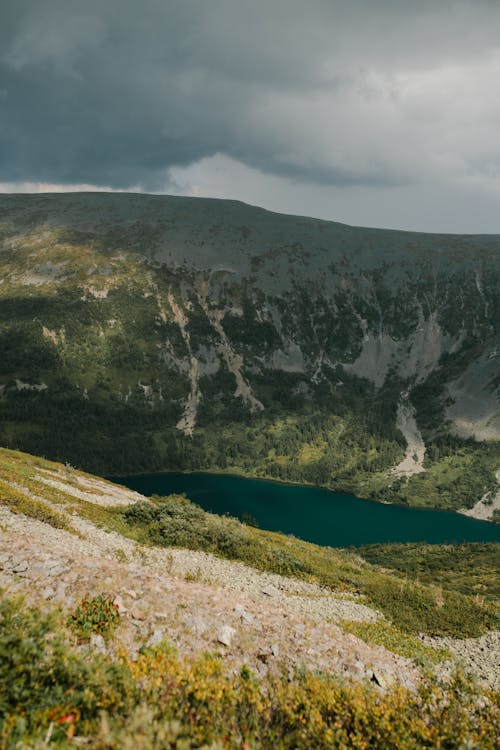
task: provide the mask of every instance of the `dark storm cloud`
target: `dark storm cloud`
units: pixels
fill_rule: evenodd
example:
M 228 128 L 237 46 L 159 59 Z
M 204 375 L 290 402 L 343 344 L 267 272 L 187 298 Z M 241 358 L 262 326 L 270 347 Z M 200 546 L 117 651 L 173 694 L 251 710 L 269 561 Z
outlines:
M 487 156 L 474 145 L 474 133 L 487 145 L 498 111 L 489 109 L 470 120 L 478 75 L 488 92 L 488 74 L 500 70 L 494 57 L 500 28 L 500 8 L 493 2 L 382 0 L 266 0 L 98 0 L 4 0 L 0 9 L 0 182 L 39 181 L 158 189 L 165 185 L 167 171 L 219 153 L 265 172 L 311 182 L 336 185 L 400 185 L 446 168 L 472 177 L 496 169 L 497 147 Z

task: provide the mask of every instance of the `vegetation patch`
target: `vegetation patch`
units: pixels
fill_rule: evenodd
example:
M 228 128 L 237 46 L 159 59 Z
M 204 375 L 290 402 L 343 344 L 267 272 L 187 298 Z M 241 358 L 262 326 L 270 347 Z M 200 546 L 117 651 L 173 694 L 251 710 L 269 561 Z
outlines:
M 7 482 L 0 480 L 0 503 L 6 506 L 15 513 L 20 513 L 58 528 L 73 531 L 71 526 L 63 515 L 54 510 L 51 504 L 31 496 L 14 487 Z
M 165 546 L 175 546 L 206 551 L 228 559 L 239 560 L 258 569 L 315 581 L 334 591 L 352 592 L 364 596 L 367 602 L 383 613 L 397 627 L 407 633 L 423 633 L 461 637 L 477 636 L 500 625 L 500 612 L 496 602 L 490 602 L 479 596 L 472 596 L 411 580 L 398 574 L 367 563 L 354 553 L 322 547 L 276 533 L 269 532 L 244 524 L 233 518 L 217 516 L 206 512 L 182 496 L 174 495 L 164 498 L 153 498 L 151 503 L 143 502 L 112 511 L 112 515 L 124 520 L 134 538 L 143 543 Z
M 417 637 L 404 632 L 387 621 L 381 621 L 373 623 L 367 622 L 348 621 L 344 620 L 340 625 L 344 630 L 353 634 L 370 644 L 381 646 L 393 652 L 414 660 L 420 664 L 437 663 L 451 657 L 451 653 L 445 649 L 436 649 L 426 645 Z
M 0 602 L 0 747 L 4 750 L 15 748 L 70 748 L 80 743 L 94 750 L 122 750 L 125 746 L 147 750 L 209 750 L 325 749 L 334 747 L 381 750 L 416 750 L 425 747 L 495 749 L 500 725 L 498 702 L 493 695 L 485 696 L 458 672 L 444 683 L 429 675 L 414 693 L 398 687 L 382 691 L 376 687 L 344 683 L 335 678 L 302 670 L 294 674 L 276 673 L 260 680 L 244 665 L 236 676 L 226 674 L 222 660 L 210 654 L 194 659 L 181 659 L 166 642 L 154 648 L 143 648 L 136 661 L 97 655 L 76 648 L 60 613 L 42 614 L 38 609 L 27 609 L 19 599 L 3 597 Z
M 92 634 L 98 634 L 107 637 L 111 636 L 119 621 L 119 615 L 118 606 L 113 603 L 113 598 L 103 593 L 93 597 L 86 596 L 77 606 L 68 619 L 68 623 L 82 640 L 88 640 Z
M 355 552 L 372 564 L 392 569 L 408 577 L 426 584 L 437 584 L 446 589 L 454 590 L 467 595 L 474 595 L 493 600 L 500 600 L 500 545 L 496 543 L 469 543 L 457 545 L 408 544 L 377 544 L 356 548 Z

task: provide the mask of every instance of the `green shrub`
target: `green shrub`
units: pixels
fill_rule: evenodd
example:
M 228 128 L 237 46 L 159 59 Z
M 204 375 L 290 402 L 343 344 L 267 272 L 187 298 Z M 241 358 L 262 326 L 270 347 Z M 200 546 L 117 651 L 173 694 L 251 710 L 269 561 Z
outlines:
M 93 633 L 102 635 L 106 637 L 111 635 L 119 620 L 118 606 L 113 603 L 113 598 L 103 593 L 91 598 L 87 595 L 72 613 L 68 619 L 68 624 L 73 626 L 73 627 L 81 639 L 88 639 Z
M 396 573 L 388 572 L 361 561 L 359 556 L 319 546 L 247 526 L 233 518 L 217 516 L 206 512 L 183 496 L 173 495 L 165 498 L 157 498 L 155 503 L 139 503 L 113 511 L 115 516 L 125 520 L 133 536 L 143 542 L 164 546 L 176 546 L 209 552 L 225 558 L 239 560 L 260 570 L 316 581 L 329 589 L 349 591 L 365 596 L 368 603 L 380 611 L 400 629 L 411 634 L 425 633 L 458 637 L 477 636 L 500 625 L 498 605 L 476 596 L 471 596 L 406 579 Z
M 125 713 L 137 698 L 137 689 L 126 664 L 112 662 L 99 655 L 81 654 L 75 649 L 61 625 L 59 613 L 42 614 L 37 609 L 24 607 L 21 599 L 3 597 L 0 601 L 0 747 L 4 750 L 17 747 L 16 741 L 29 736 L 37 730 L 43 731 L 43 737 L 52 723 L 52 746 L 56 746 L 77 724 L 79 733 L 85 733 L 93 727 L 101 709 Z
M 4 598 L 0 603 L 0 750 L 37 750 L 74 747 L 73 735 L 92 750 L 239 750 L 324 750 L 335 748 L 366 750 L 418 750 L 425 748 L 494 750 L 500 728 L 497 695 L 485 695 L 457 672 L 442 683 L 429 674 L 415 692 L 396 687 L 383 691 L 370 685 L 347 684 L 332 676 L 311 673 L 305 668 L 296 673 L 278 672 L 260 680 L 245 665 L 236 675 L 226 672 L 223 660 L 209 654 L 194 658 L 179 658 L 171 647 L 143 648 L 132 662 L 121 656 L 115 660 L 76 649 L 63 628 L 59 614 L 43 615 L 35 609 L 25 609 L 20 600 Z

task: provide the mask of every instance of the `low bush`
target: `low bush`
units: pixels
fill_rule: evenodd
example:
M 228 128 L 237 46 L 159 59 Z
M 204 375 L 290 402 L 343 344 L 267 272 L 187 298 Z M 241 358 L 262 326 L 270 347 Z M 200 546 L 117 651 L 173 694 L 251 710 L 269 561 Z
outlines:
M 142 502 L 112 512 L 129 526 L 131 535 L 143 542 L 165 546 L 176 546 L 209 552 L 228 559 L 239 560 L 258 569 L 308 580 L 313 580 L 334 591 L 345 591 L 363 595 L 369 603 L 382 612 L 396 626 L 407 633 L 416 634 L 422 632 L 434 635 L 461 637 L 477 636 L 500 625 L 498 606 L 477 596 L 469 596 L 453 591 L 407 579 L 397 572 L 387 571 L 363 561 L 357 554 L 322 547 L 278 534 L 250 527 L 233 518 L 217 516 L 206 512 L 184 497 L 173 495 L 165 498 L 155 498 L 153 503 Z
M 260 680 L 244 666 L 236 675 L 226 673 L 222 659 L 209 654 L 196 658 L 179 658 L 168 644 L 143 649 L 133 661 L 123 657 L 96 656 L 74 646 L 59 614 L 47 615 L 24 607 L 19 600 L 4 597 L 0 604 L 0 750 L 41 750 L 48 747 L 60 750 L 82 744 L 92 750 L 262 750 L 318 750 L 334 748 L 382 750 L 416 750 L 430 748 L 494 750 L 500 727 L 498 695 L 484 695 L 458 672 L 442 683 L 430 674 L 415 692 L 396 687 L 383 691 L 374 686 L 343 683 L 336 678 L 303 670 L 293 674 L 276 672 Z
M 59 613 L 41 614 L 38 609 L 24 607 L 21 600 L 3 596 L 0 602 L 0 749 L 7 750 L 23 746 L 21 741 L 40 733 L 44 735 L 52 724 L 50 747 L 57 747 L 73 733 L 76 726 L 80 734 L 94 731 L 97 714 L 104 709 L 125 715 L 138 698 L 138 689 L 125 662 L 114 663 L 102 656 L 80 653 L 74 647 L 68 634 L 61 625 L 63 619 Z
M 119 620 L 119 615 L 118 606 L 113 603 L 113 598 L 103 593 L 91 598 L 87 595 L 71 614 L 68 620 L 68 624 L 72 626 L 75 631 L 81 639 L 88 639 L 93 633 L 108 637 L 111 635 Z

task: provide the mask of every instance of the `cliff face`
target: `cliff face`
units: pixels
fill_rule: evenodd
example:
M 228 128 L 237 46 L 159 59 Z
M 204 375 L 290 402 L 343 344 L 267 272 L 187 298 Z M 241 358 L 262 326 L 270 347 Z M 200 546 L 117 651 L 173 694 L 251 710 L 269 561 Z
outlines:
M 376 497 L 420 501 L 452 507 L 471 505 L 494 488 L 494 473 L 500 464 L 500 237 L 491 236 L 444 236 L 355 228 L 335 223 L 275 214 L 235 202 L 137 195 L 72 194 L 0 197 L 0 341 L 1 441 L 103 471 L 166 468 L 219 468 L 329 484 Z

